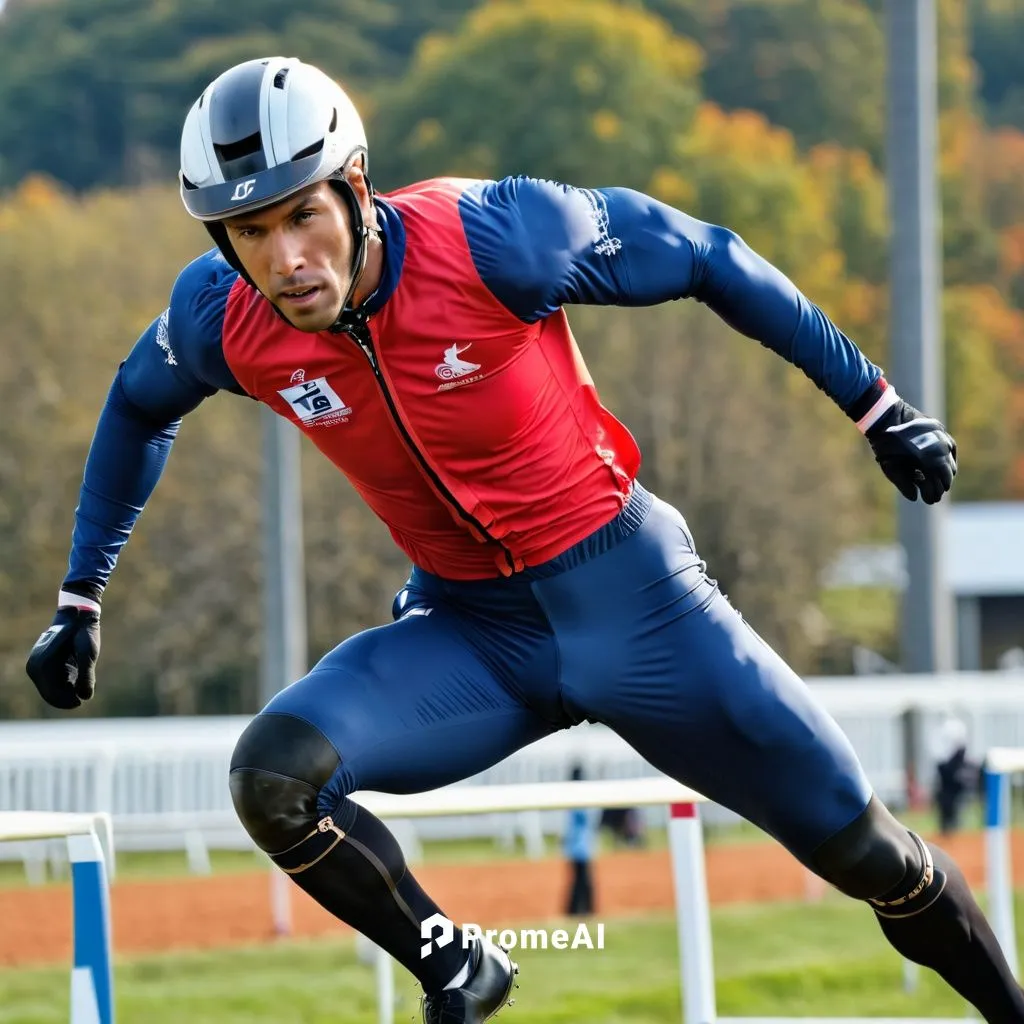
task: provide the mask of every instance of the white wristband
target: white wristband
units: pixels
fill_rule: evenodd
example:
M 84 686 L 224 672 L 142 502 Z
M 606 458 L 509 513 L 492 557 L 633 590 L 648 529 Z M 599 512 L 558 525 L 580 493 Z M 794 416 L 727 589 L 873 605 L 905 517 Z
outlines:
M 900 401 L 900 397 L 891 385 L 887 385 L 881 395 L 874 404 L 856 424 L 859 431 L 863 434 L 880 419 L 885 412 Z
M 99 603 L 90 599 L 67 591 L 61 590 L 58 597 L 58 608 L 73 607 L 98 613 L 102 610 Z

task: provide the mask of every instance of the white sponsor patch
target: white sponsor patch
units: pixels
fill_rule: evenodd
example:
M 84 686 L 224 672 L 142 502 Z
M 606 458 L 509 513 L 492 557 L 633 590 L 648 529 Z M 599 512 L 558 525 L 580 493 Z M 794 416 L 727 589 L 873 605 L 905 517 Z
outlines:
M 352 412 L 327 381 L 325 376 L 311 380 L 302 382 L 278 392 L 290 406 L 301 423 L 308 425 L 316 423 L 340 421 Z

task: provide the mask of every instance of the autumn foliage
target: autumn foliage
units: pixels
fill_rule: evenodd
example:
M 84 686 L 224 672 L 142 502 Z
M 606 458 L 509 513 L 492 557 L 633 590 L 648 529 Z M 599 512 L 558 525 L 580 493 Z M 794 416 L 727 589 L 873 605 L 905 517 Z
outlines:
M 353 91 L 368 119 L 372 178 L 382 191 L 425 176 L 531 174 L 587 185 L 623 185 L 647 191 L 698 218 L 727 225 L 785 272 L 883 367 L 889 366 L 888 212 L 884 173 L 884 30 L 876 0 L 550 0 L 310 1 L 298 7 L 253 0 L 241 32 L 229 6 L 195 0 L 133 6 L 118 0 L 9 0 L 0 24 L 0 250 L 0 539 L 0 714 L 40 713 L 23 675 L 24 654 L 49 617 L 64 568 L 81 471 L 95 420 L 118 362 L 163 307 L 178 269 L 210 242 L 181 209 L 174 187 L 178 131 L 187 106 L 208 79 L 236 60 L 284 51 L 318 62 Z M 644 482 L 683 509 L 713 573 L 761 632 L 803 671 L 846 665 L 820 609 L 821 572 L 843 544 L 892 536 L 894 497 L 851 424 L 801 374 L 690 302 L 648 310 L 571 309 L 570 317 L 602 395 L 644 446 Z M 1024 498 L 1024 75 L 1016 55 L 1024 41 L 1024 19 L 996 0 L 942 0 L 940 35 L 942 249 L 946 416 L 961 446 L 958 500 Z M 260 413 L 253 402 L 217 395 L 186 420 L 156 494 L 140 521 L 106 596 L 102 685 L 92 713 L 256 710 L 260 606 Z M 307 445 L 302 463 L 312 659 L 358 628 L 382 621 L 409 567 L 345 482 Z

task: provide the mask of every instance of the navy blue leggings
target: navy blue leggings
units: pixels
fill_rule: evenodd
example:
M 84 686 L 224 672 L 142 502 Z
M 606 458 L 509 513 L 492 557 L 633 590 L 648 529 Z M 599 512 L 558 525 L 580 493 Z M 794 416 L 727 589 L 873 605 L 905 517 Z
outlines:
M 392 623 L 356 634 L 331 651 L 303 678 L 276 695 L 264 711 L 296 716 L 315 726 L 335 747 L 341 764 L 317 799 L 320 814 L 336 814 L 345 796 L 359 789 L 411 794 L 464 779 L 542 737 L 585 720 L 607 724 L 655 767 L 761 827 L 805 862 L 815 848 L 863 812 L 872 791 L 848 740 L 783 660 L 749 627 L 706 573 L 685 520 L 678 511 L 637 485 L 629 504 L 616 519 L 556 559 L 511 578 L 468 582 L 448 581 L 416 568 L 394 602 Z

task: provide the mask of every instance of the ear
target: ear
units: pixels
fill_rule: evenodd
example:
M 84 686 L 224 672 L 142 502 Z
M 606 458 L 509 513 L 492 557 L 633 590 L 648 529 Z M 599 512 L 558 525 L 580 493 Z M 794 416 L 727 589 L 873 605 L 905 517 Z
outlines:
M 345 169 L 345 177 L 351 186 L 357 198 L 365 222 L 368 227 L 377 227 L 376 212 L 372 199 L 372 192 L 369 180 L 366 175 L 360 158 Z

